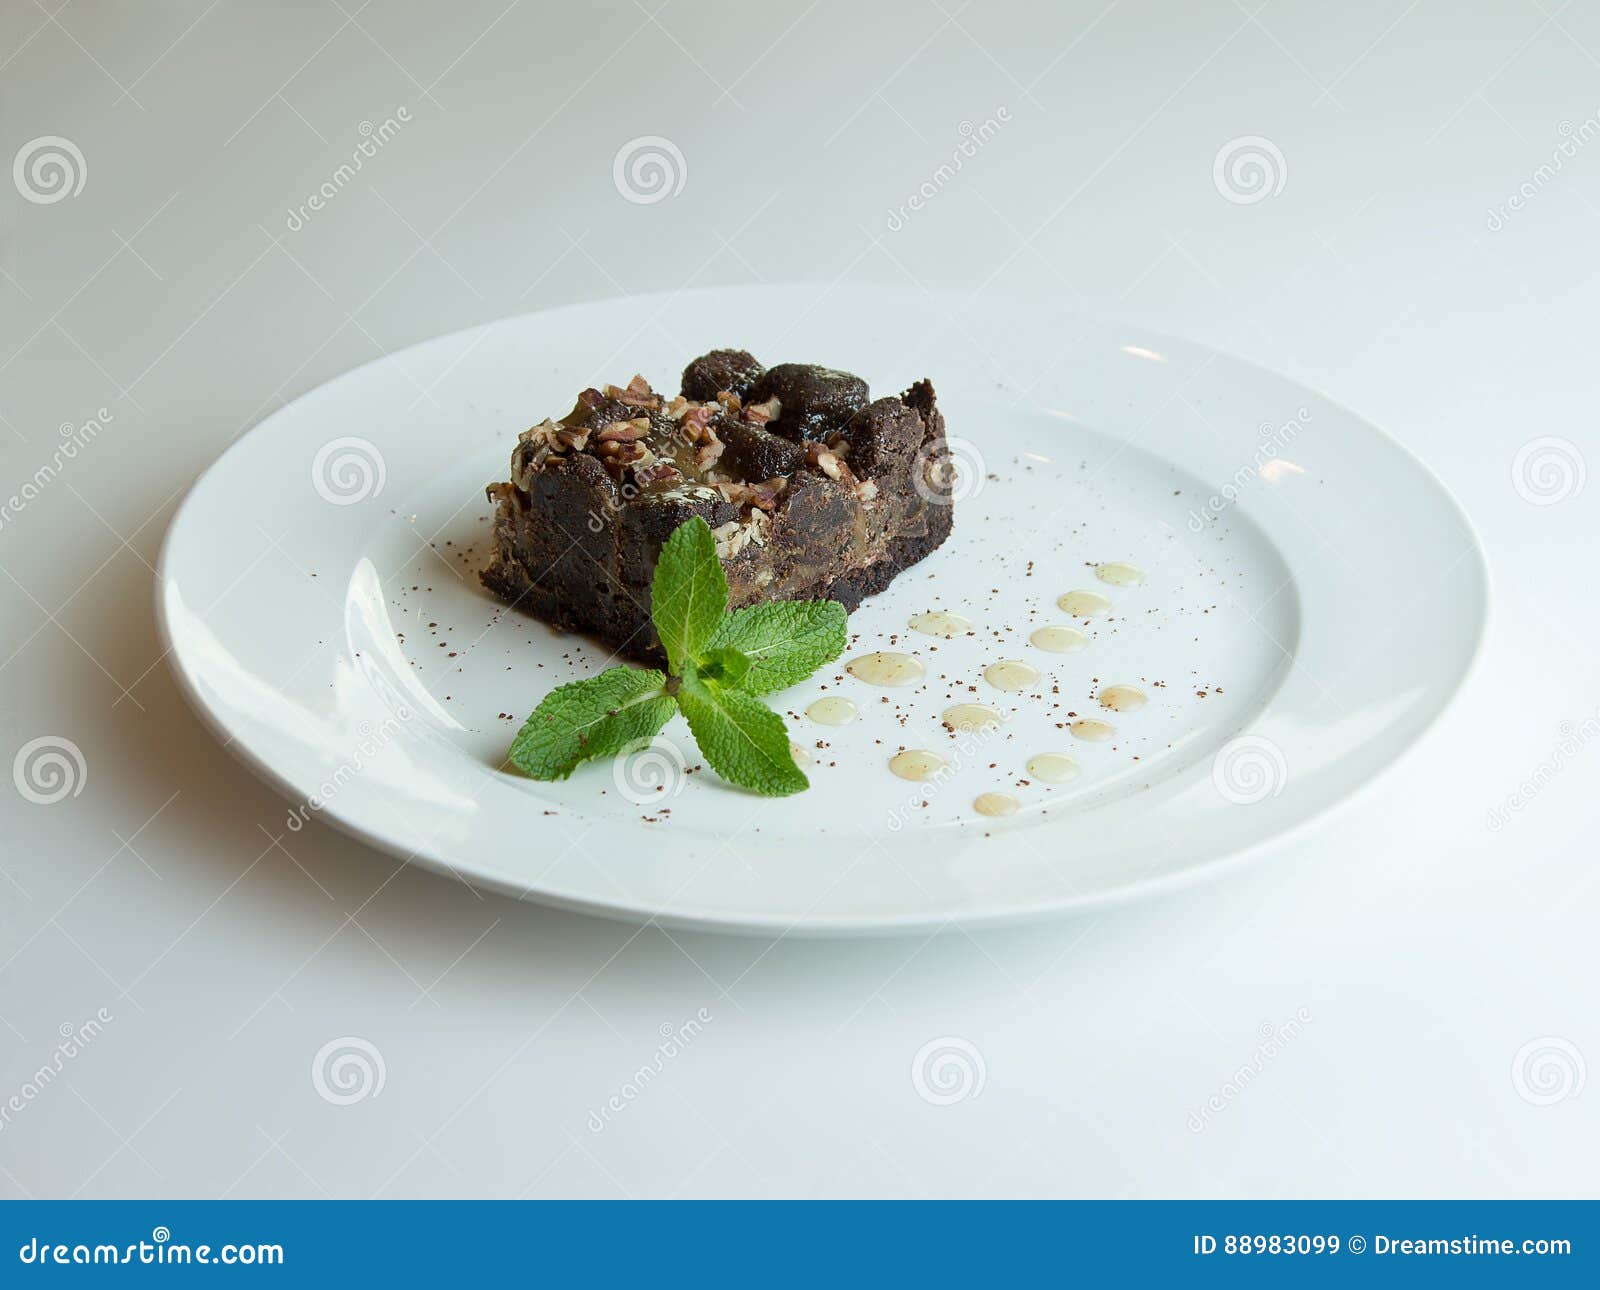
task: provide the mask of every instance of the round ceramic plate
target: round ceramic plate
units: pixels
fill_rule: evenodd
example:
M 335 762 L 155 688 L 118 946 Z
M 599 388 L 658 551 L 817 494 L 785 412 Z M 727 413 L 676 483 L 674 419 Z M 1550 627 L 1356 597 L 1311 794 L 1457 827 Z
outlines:
M 245 434 L 199 481 L 174 519 L 160 562 L 159 616 L 180 685 L 226 746 L 286 795 L 285 829 L 320 819 L 398 856 L 553 905 L 662 924 L 774 933 L 880 932 L 1026 919 L 1166 889 L 1259 850 L 1366 784 L 1420 736 L 1463 681 L 1483 637 L 1485 564 L 1469 523 L 1438 481 L 1401 447 L 1350 412 L 1287 380 L 1188 343 L 1062 312 L 1048 301 L 871 288 L 761 286 L 604 301 L 509 319 L 391 354 L 309 393 Z M 770 701 L 787 715 L 812 788 L 787 800 L 762 799 L 724 784 L 702 763 L 680 717 L 649 748 L 548 785 L 520 777 L 503 760 L 520 722 L 550 688 L 606 666 L 608 650 L 503 607 L 478 584 L 491 522 L 483 486 L 504 478 L 518 431 L 571 406 L 576 390 L 641 373 L 669 391 L 689 357 L 732 343 L 768 362 L 815 361 L 861 373 L 879 395 L 933 378 L 960 473 L 952 538 L 852 615 L 846 657 Z M 912 653 L 925 667 L 920 683 L 879 689 L 844 671 L 846 660 L 878 649 Z M 888 767 L 901 748 L 935 752 L 945 764 L 932 779 L 908 783 Z M 972 627 L 948 639 L 910 630 L 912 616 L 937 609 L 965 617 Z M 952 732 L 941 718 L 958 701 L 991 705 L 999 724 Z M 849 698 L 860 716 L 845 727 L 818 724 L 804 714 L 818 697 Z M 997 660 L 1021 660 L 1039 673 L 1019 690 L 995 688 L 984 673 Z M 1404 614 L 1374 585 L 1401 564 L 1410 590 Z M 973 805 L 988 792 L 1013 798 L 1015 813 L 985 817 Z M 1068 627 L 1072 653 L 1039 648 L 1036 631 Z M 1047 753 L 1076 773 L 1045 783 L 1035 759 Z M 1101 613 L 1057 602 L 1075 590 L 1104 596 Z M 1132 687 L 1143 706 L 1104 707 L 1111 685 Z M 1105 563 L 1135 565 L 1143 579 L 1103 581 Z

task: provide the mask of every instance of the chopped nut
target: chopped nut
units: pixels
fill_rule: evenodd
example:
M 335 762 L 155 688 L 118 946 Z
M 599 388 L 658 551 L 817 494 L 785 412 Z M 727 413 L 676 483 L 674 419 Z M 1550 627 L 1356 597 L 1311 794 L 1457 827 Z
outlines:
M 837 480 L 841 478 L 842 464 L 837 455 L 818 441 L 808 442 L 806 455 L 808 463 L 818 467 L 828 477 Z
M 718 557 L 724 560 L 732 559 L 741 552 L 748 540 L 745 528 L 738 520 L 731 520 L 717 527 L 712 530 Z
M 781 401 L 774 396 L 761 403 L 751 404 L 743 408 L 741 415 L 745 422 L 752 425 L 761 426 L 778 419 L 781 414 Z
M 682 479 L 681 472 L 670 462 L 657 460 L 646 465 L 635 467 L 635 481 L 642 486 L 653 483 Z
M 648 433 L 651 424 L 648 418 L 637 418 L 626 421 L 613 421 L 602 427 L 597 435 L 597 441 L 602 444 L 613 442 L 632 442 L 642 438 Z
M 725 390 L 718 393 L 716 397 L 724 410 L 731 416 L 738 416 L 742 407 L 742 400 L 738 395 L 730 391 Z
M 545 462 L 552 454 L 573 446 L 563 438 L 568 433 L 554 421 L 546 420 L 522 432 L 512 456 L 512 472 L 515 477 L 525 477 L 542 469 Z M 581 437 L 575 447 L 582 449 L 583 442 Z
M 710 423 L 720 410 L 714 405 L 710 404 L 691 405 L 682 418 L 682 425 L 685 436 L 690 443 L 700 442 L 711 434 Z
M 598 445 L 601 460 L 613 477 L 620 481 L 628 467 L 645 468 L 656 462 L 655 454 L 643 444 L 629 441 L 609 441 Z
M 853 473 L 840 457 L 820 442 L 812 441 L 807 446 L 807 461 L 821 470 L 824 475 L 839 482 L 852 489 L 856 488 L 857 482 Z
M 724 482 L 717 485 L 718 490 L 726 500 L 742 507 L 754 507 L 767 512 L 774 511 L 777 507 L 779 495 L 787 486 L 788 480 L 780 477 L 757 484 L 748 484 L 736 482 Z
M 746 519 L 729 521 L 712 530 L 719 558 L 727 560 L 737 557 L 749 544 L 764 545 L 771 522 L 769 517 L 761 510 L 752 510 Z
M 859 500 L 866 503 L 876 500 L 878 493 L 878 487 L 876 482 L 871 480 L 857 482 L 856 493 Z
M 636 374 L 625 388 L 620 388 L 613 385 L 605 387 L 606 396 L 633 407 L 653 410 L 661 408 L 662 398 L 655 394 L 643 376 Z
M 717 437 L 714 432 L 708 429 L 705 433 L 705 440 L 696 452 L 696 467 L 701 471 L 705 471 L 719 460 L 725 450 L 725 446 Z

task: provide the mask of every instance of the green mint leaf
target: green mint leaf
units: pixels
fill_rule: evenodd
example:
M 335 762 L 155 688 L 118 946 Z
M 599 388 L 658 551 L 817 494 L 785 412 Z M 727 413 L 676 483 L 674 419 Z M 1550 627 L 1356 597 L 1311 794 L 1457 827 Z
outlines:
M 808 780 L 795 764 L 786 727 L 781 717 L 747 692 L 691 675 L 683 680 L 677 699 L 702 754 L 723 779 L 768 796 L 785 796 L 808 788 Z
M 615 755 L 631 745 L 654 736 L 674 713 L 676 703 L 663 689 L 667 678 L 661 671 L 617 666 L 593 677 L 564 685 L 548 693 L 524 724 L 509 751 L 509 760 L 531 778 L 542 780 L 566 779 L 582 761 Z
M 798 683 L 843 651 L 847 638 L 845 608 L 835 601 L 796 601 L 761 604 L 726 615 L 709 641 L 711 649 L 736 650 L 748 659 L 750 668 L 738 685 L 749 694 L 763 694 Z
M 702 679 L 715 680 L 727 687 L 738 687 L 753 667 L 749 656 L 735 648 L 719 647 L 708 647 L 694 668 L 695 674 Z
M 686 667 L 696 662 L 721 620 L 727 605 L 728 589 L 711 530 L 702 518 L 696 517 L 677 527 L 664 544 L 655 570 L 652 589 L 652 617 L 673 673 L 681 675 Z

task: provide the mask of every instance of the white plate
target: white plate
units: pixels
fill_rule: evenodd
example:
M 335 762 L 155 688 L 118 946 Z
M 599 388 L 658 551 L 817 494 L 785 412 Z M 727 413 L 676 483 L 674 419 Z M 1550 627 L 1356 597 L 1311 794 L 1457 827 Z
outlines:
M 1487 603 L 1484 560 L 1465 516 L 1425 467 L 1356 415 L 1286 380 L 1194 345 L 1056 311 L 1047 301 L 868 288 L 760 287 L 606 301 L 511 319 L 425 343 L 370 364 L 308 394 L 247 433 L 199 481 L 174 520 L 162 555 L 158 611 L 176 674 L 192 702 L 230 749 L 288 796 L 286 828 L 318 816 L 383 849 L 496 888 L 587 912 L 701 928 L 839 934 L 1020 920 L 1168 888 L 1251 852 L 1353 793 L 1414 742 L 1462 682 L 1481 643 Z M 852 655 L 899 642 L 926 660 L 928 680 L 913 689 L 876 690 L 832 667 L 774 699 L 811 753 L 811 790 L 786 800 L 762 800 L 717 782 L 676 718 L 653 749 L 543 785 L 501 768 L 518 723 L 549 688 L 602 667 L 607 651 L 503 608 L 477 585 L 489 517 L 482 486 L 502 477 L 518 430 L 568 407 L 578 388 L 643 372 L 664 388 L 694 353 L 732 343 L 768 361 L 816 361 L 860 372 L 880 394 L 933 377 L 964 472 L 953 538 L 852 617 Z M 1113 613 L 1083 624 L 1090 644 L 1079 653 L 1045 654 L 1026 640 L 1035 626 L 1066 620 L 1055 599 L 1077 587 L 1107 593 Z M 954 737 L 938 719 L 953 698 L 990 702 L 1008 716 L 996 735 Z M 937 749 L 953 760 L 945 778 L 919 786 L 891 776 L 886 761 L 901 746 Z M 982 680 L 983 665 L 1000 657 L 1028 659 L 1045 675 L 1027 694 L 1004 695 Z M 936 607 L 973 618 L 976 634 L 947 641 L 906 632 L 910 615 Z M 854 698 L 862 717 L 846 728 L 819 727 L 798 714 L 823 692 Z M 1027 758 L 1048 750 L 1072 754 L 1082 771 L 1062 786 L 1029 781 Z M 1093 694 L 1114 681 L 1140 685 L 1151 701 L 1135 713 L 1100 713 Z M 1072 713 L 1109 717 L 1115 738 L 1083 743 L 1058 726 Z M 971 801 L 988 789 L 1012 792 L 1022 809 L 1002 820 L 976 816 Z M 1093 565 L 1128 560 L 1147 574 L 1138 587 L 1101 584 Z

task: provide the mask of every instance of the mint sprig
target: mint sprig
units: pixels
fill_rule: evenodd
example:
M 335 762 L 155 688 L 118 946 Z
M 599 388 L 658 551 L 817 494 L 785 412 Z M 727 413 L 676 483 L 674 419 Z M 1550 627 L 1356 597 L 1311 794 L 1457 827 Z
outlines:
M 616 755 L 651 739 L 680 708 L 706 761 L 726 780 L 764 795 L 784 796 L 806 789 L 809 783 L 795 763 L 783 719 L 756 697 L 799 682 L 841 653 L 846 642 L 846 611 L 834 601 L 772 602 L 729 613 L 727 583 L 709 526 L 698 517 L 676 528 L 662 548 L 652 582 L 652 619 L 668 659 L 668 671 L 620 666 L 551 691 L 531 714 L 510 748 L 509 760 L 532 779 L 563 780 L 582 762 Z

